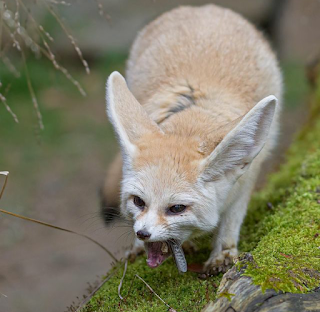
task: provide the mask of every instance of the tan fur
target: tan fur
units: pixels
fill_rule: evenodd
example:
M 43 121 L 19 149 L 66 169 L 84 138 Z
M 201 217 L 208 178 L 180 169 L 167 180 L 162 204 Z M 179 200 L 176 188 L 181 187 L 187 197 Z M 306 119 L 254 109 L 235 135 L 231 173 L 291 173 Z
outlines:
M 210 210 L 212 223 L 192 221 L 189 227 L 184 227 L 179 238 L 183 241 L 200 230 L 209 231 L 219 226 L 218 237 L 222 235 L 224 242 L 215 241 L 215 248 L 206 264 L 209 270 L 216 267 L 218 262 L 236 255 L 238 235 L 250 196 L 262 163 L 275 144 L 278 131 L 280 106 L 275 96 L 282 101 L 282 77 L 275 56 L 264 38 L 251 24 L 235 12 L 213 5 L 207 5 L 202 7 L 181 7 L 164 14 L 143 29 L 133 44 L 127 66 L 127 87 L 124 79 L 117 73 L 112 74 L 108 81 L 108 114 L 119 137 L 125 159 L 124 182 L 128 186 L 122 190 L 122 211 L 133 210 L 136 218 L 142 219 L 135 223 L 135 231 L 141 227 L 155 230 L 151 237 L 162 240 L 170 238 L 167 227 L 156 226 L 174 222 L 172 216 L 165 214 L 170 205 L 179 203 L 173 201 L 192 201 L 192 197 L 202 198 L 203 202 L 191 203 L 192 212 L 186 215 L 198 215 L 205 219 L 204 213 Z M 220 154 L 228 151 L 229 145 L 222 145 L 234 129 L 245 129 L 247 136 L 240 147 L 234 147 L 235 143 L 231 141 L 230 149 L 235 148 L 235 154 L 231 154 L 230 165 L 237 155 L 247 148 L 249 163 L 244 156 L 241 164 L 235 162 L 233 176 L 225 169 L 224 182 L 219 181 L 219 158 L 213 158 L 217 163 L 210 163 L 210 157 L 222 146 L 226 147 Z M 138 213 L 129 197 L 137 190 L 142 194 L 148 213 Z M 211 182 L 216 181 L 215 187 L 202 184 L 210 181 L 203 178 L 210 166 L 216 171 L 211 177 Z M 249 123 L 252 116 L 256 119 L 246 129 L 243 120 Z M 254 140 L 260 150 L 254 154 L 255 145 L 250 145 Z M 120 161 L 117 161 L 115 171 L 120 172 Z M 220 190 L 213 195 L 208 190 Z M 107 186 L 115 176 L 111 176 Z M 265 132 L 259 133 L 260 127 Z M 253 137 L 250 129 L 255 132 Z M 255 122 L 259 124 L 258 131 Z
M 281 99 L 281 89 L 282 81 L 276 60 L 268 44 L 259 32 L 249 23 L 239 15 L 229 10 L 213 5 L 208 5 L 201 7 L 181 7 L 164 14 L 151 23 L 140 32 L 132 47 L 127 70 L 127 78 L 129 87 L 139 102 L 153 119 L 159 122 L 166 116 L 171 107 L 177 103 L 181 95 L 192 95 L 198 107 L 204 108 L 206 112 L 210 111 L 213 127 L 223 124 L 245 114 L 261 99 L 271 94 Z M 198 122 L 190 115 L 186 122 Z
M 148 113 L 156 122 L 161 122 L 167 117 L 171 107 L 175 106 L 181 95 L 191 96 L 196 104 L 193 110 L 187 110 L 183 115 L 179 114 L 173 116 L 164 121 L 163 127 L 174 133 L 187 136 L 195 134 L 209 143 L 218 142 L 222 139 L 212 137 L 214 130 L 237 118 L 242 116 L 260 100 L 271 93 L 280 99 L 282 82 L 276 59 L 262 35 L 255 30 L 246 20 L 230 10 L 213 5 L 207 5 L 202 7 L 181 7 L 162 15 L 142 30 L 133 44 L 127 66 L 127 76 L 129 88 Z M 207 148 L 212 149 L 216 143 Z M 131 117 L 130 112 L 125 116 Z M 206 140 L 210 134 L 210 140 Z

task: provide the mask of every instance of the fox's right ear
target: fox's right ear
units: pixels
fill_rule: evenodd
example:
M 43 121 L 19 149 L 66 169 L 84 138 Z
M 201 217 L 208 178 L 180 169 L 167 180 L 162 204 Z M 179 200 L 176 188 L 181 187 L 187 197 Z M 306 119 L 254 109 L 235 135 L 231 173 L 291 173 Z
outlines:
M 159 127 L 148 115 L 141 105 L 132 94 L 128 88 L 125 80 L 121 74 L 117 72 L 113 72 L 109 77 L 107 81 L 106 92 L 107 110 L 107 114 L 113 126 L 118 137 L 121 148 L 124 161 L 128 161 L 133 157 L 137 150 L 136 143 L 141 137 L 149 133 L 163 133 Z

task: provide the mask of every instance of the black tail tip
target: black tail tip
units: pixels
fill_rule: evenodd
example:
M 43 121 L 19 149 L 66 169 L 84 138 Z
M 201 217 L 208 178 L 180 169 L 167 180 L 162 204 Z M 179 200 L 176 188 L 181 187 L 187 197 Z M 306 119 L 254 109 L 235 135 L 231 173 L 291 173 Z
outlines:
M 103 195 L 102 191 L 100 191 L 100 210 L 101 216 L 104 221 L 106 225 L 108 225 L 120 217 L 120 209 L 117 207 L 115 207 L 109 203 Z

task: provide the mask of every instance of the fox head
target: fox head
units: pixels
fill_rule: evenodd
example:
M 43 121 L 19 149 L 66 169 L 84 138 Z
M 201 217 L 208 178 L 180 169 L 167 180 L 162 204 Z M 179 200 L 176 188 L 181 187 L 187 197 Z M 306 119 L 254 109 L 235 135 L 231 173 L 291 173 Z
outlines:
M 182 242 L 197 234 L 211 231 L 217 226 L 221 212 L 226 204 L 230 193 L 238 178 L 246 172 L 254 158 L 258 155 L 266 142 L 273 117 L 277 100 L 273 95 L 262 100 L 242 118 L 217 131 L 221 138 L 214 143 L 203 141 L 196 135 L 179 131 L 172 131 L 164 125 L 159 126 L 151 119 L 144 109 L 129 90 L 123 77 L 115 71 L 110 76 L 107 82 L 107 113 L 117 135 L 121 148 L 123 160 L 123 177 L 121 185 L 121 212 L 124 216 L 133 220 L 134 231 L 138 237 L 148 243 L 172 241 Z

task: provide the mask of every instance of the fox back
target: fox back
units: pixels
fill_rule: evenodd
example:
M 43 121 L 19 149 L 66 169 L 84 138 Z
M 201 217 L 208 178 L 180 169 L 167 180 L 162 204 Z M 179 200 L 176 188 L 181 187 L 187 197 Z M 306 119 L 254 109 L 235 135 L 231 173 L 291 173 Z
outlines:
M 148 265 L 156 268 L 168 255 L 159 247 L 167 242 L 174 241 L 180 244 L 202 233 L 216 232 L 219 239 L 214 240 L 212 253 L 206 264 L 207 270 L 215 270 L 221 264 L 231 263 L 228 259 L 236 256 L 240 226 L 245 215 L 248 202 L 262 163 L 275 146 L 279 125 L 280 101 L 282 94 L 282 77 L 275 57 L 266 40 L 248 21 L 232 11 L 213 5 L 208 5 L 201 7 L 181 7 L 162 15 L 143 29 L 133 44 L 127 66 L 127 83 L 119 73 L 115 72 L 109 78 L 107 84 L 107 111 L 120 143 L 122 155 L 121 214 L 132 221 L 137 238 L 134 248 L 139 249 L 144 244 L 148 252 Z M 106 189 L 116 189 L 110 185 L 118 182 L 109 180 Z M 119 164 L 118 169 L 113 171 L 121 172 Z

